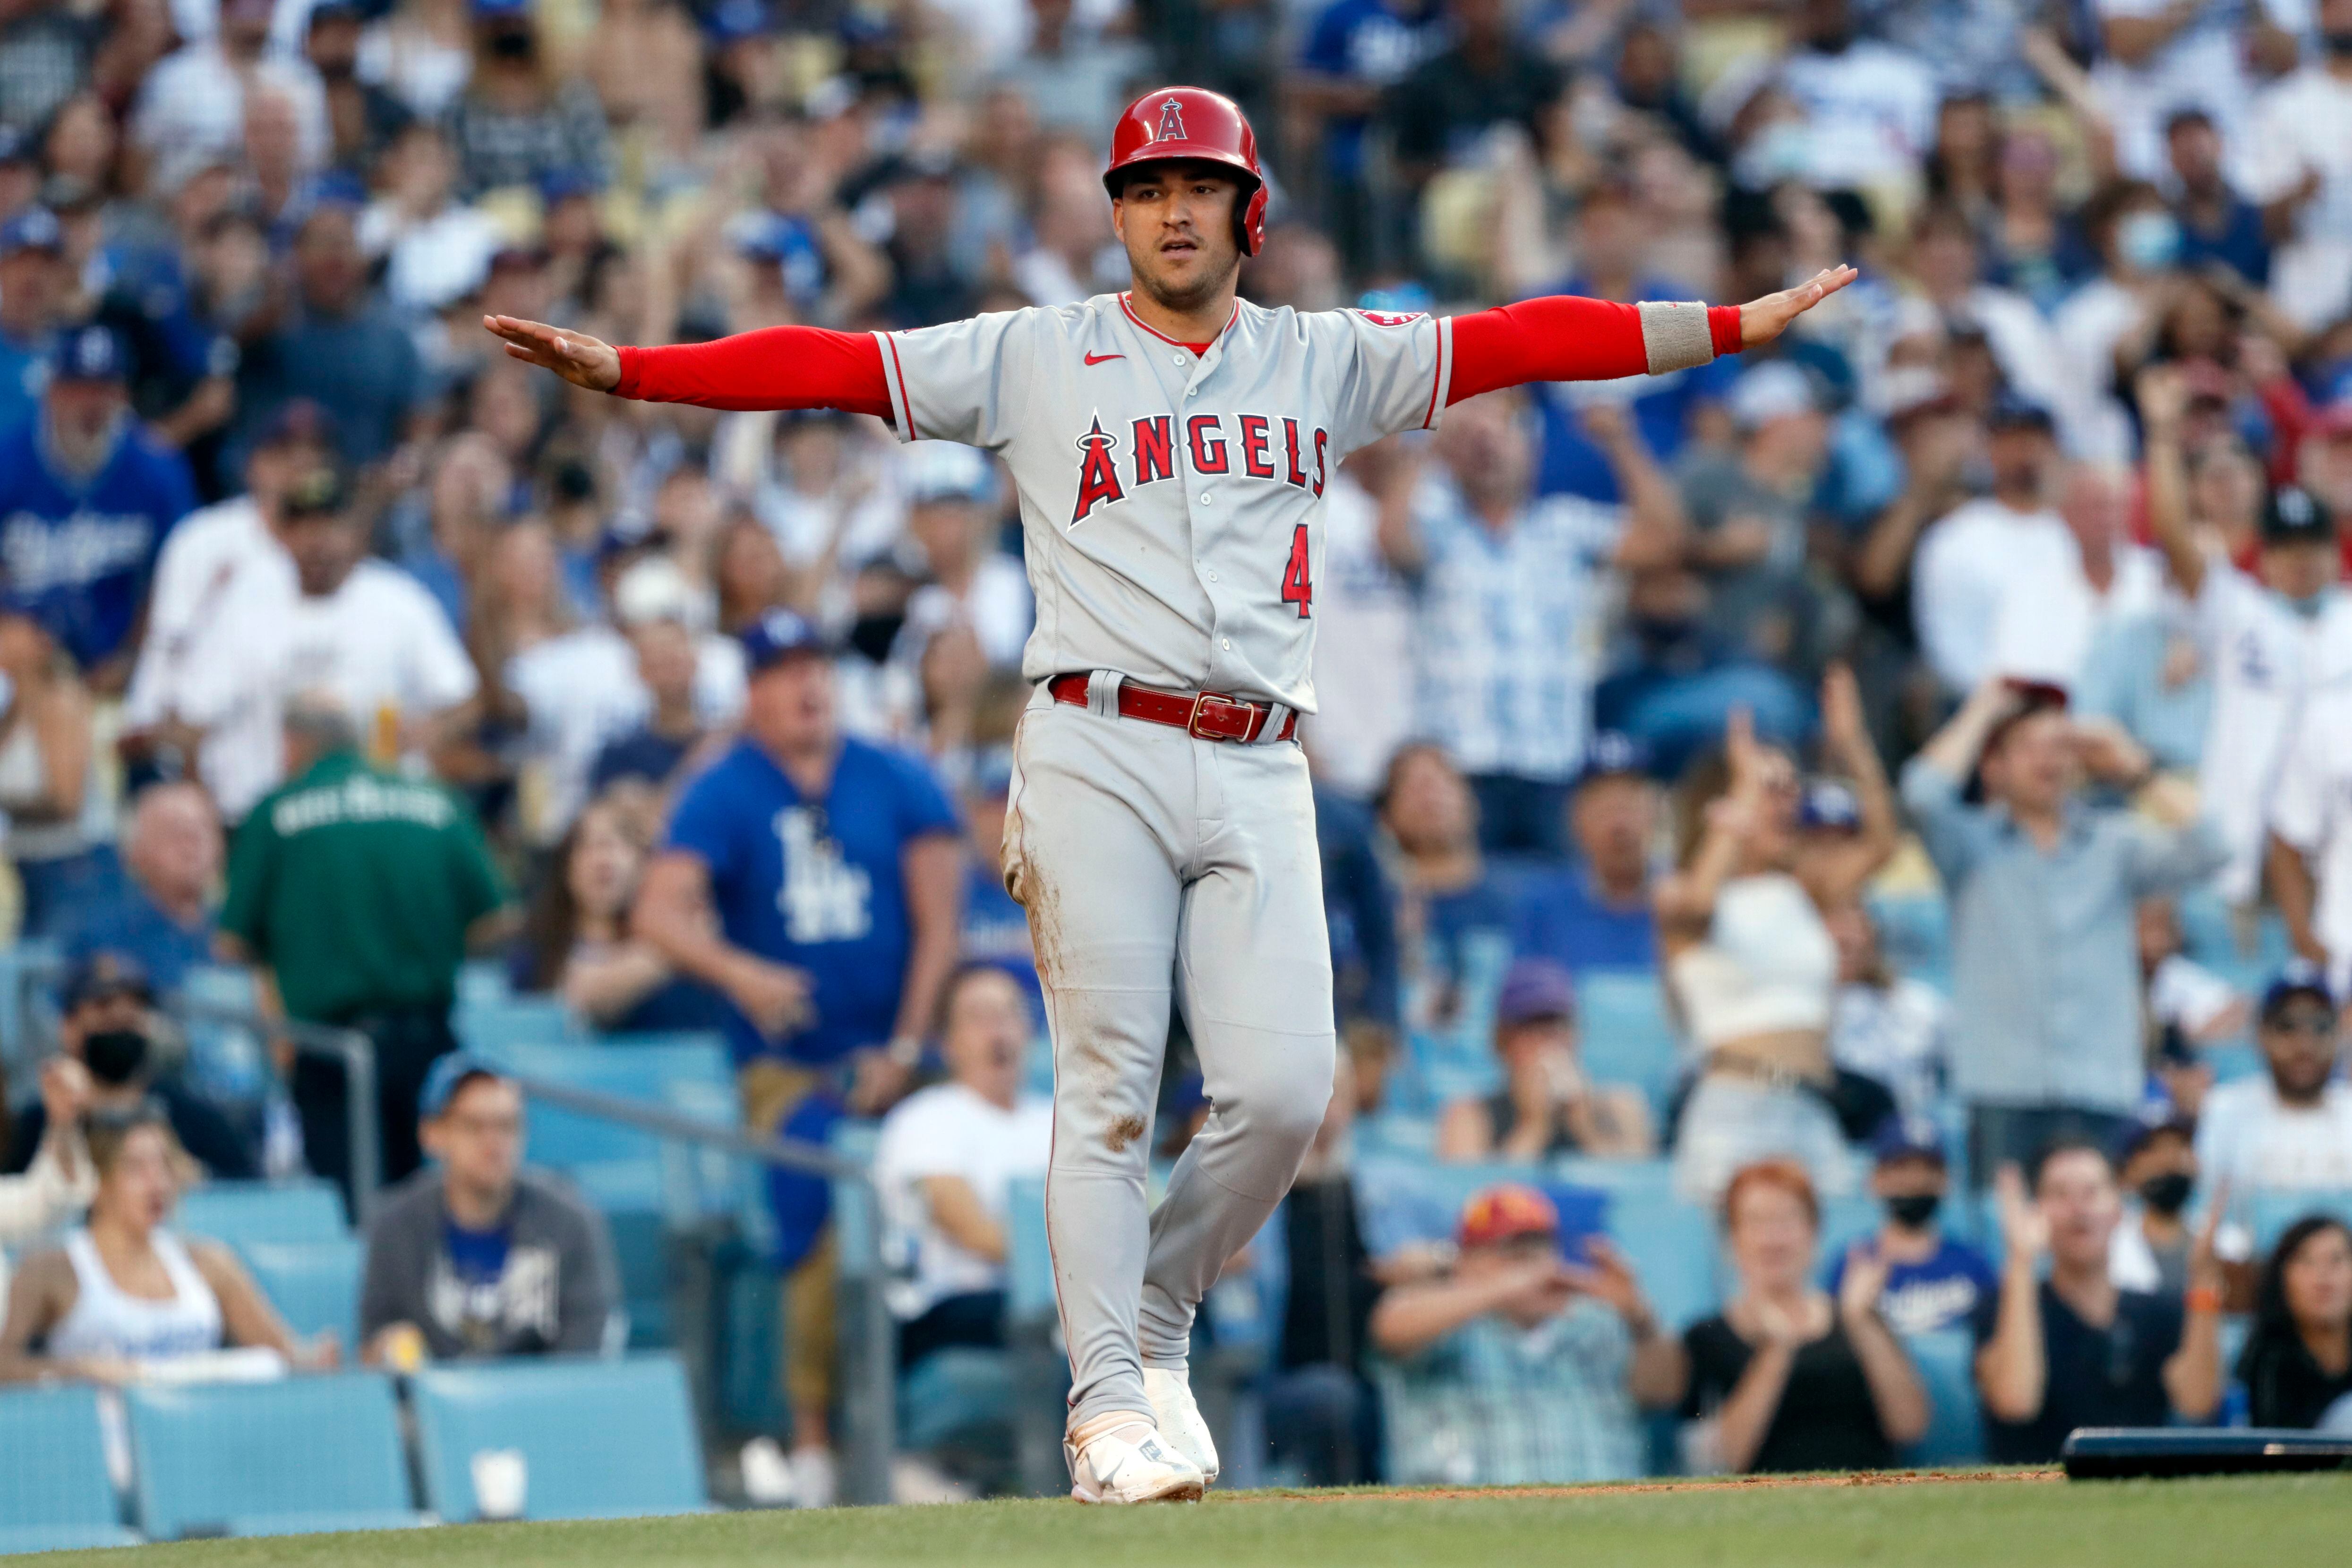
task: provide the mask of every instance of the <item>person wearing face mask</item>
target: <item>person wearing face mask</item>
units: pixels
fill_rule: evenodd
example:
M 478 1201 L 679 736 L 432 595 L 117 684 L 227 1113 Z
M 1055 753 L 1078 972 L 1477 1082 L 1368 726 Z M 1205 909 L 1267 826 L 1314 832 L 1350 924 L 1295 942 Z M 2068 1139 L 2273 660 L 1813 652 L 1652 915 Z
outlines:
M 2291 319 L 2313 328 L 2341 316 L 2352 302 L 2352 0 L 2318 0 L 2316 22 L 2324 47 L 2302 67 L 2268 89 L 2257 103 L 2253 133 L 2243 144 L 2250 195 L 2263 205 L 2278 249 L 2272 281 L 2274 297 Z
M 86 1110 L 92 1115 L 127 1114 L 151 1100 L 160 1106 L 180 1147 L 213 1177 L 224 1180 L 254 1179 L 263 1174 L 257 1152 L 218 1108 L 186 1085 L 178 1074 L 157 1060 L 154 1047 L 154 993 L 145 970 L 131 957 L 110 952 L 99 952 L 79 962 L 68 975 L 60 999 L 58 1041 L 60 1055 L 86 1068 L 89 1084 Z M 0 1173 L 23 1173 L 48 1130 L 47 1099 L 32 1103 L 16 1116 Z
M 2129 344 L 2134 359 L 2146 353 L 2142 345 L 2155 334 L 2178 274 L 2182 240 L 2180 226 L 2156 186 L 2135 180 L 2113 182 L 2095 192 L 2081 212 L 2084 232 L 2100 259 L 2101 272 L 2073 293 L 2053 315 L 2053 325 L 2063 374 L 2070 385 L 2068 437 L 2072 456 L 2118 464 L 2130 459 L 2133 445 L 2128 417 L 2114 393 L 2120 347 Z
M 2191 1123 L 2177 1120 L 2137 1126 L 2121 1142 L 2117 1163 L 2119 1183 L 2128 1198 L 2109 1249 L 2109 1276 L 2118 1287 L 2172 1297 L 2186 1289 L 2193 1237 L 2184 1214 L 2197 1184 L 2198 1170 Z
M 2288 487 L 2274 491 L 2263 509 L 2256 569 L 2251 576 L 2232 564 L 2215 540 L 2199 537 L 2190 523 L 2189 478 L 2181 431 L 2190 389 L 2177 366 L 2152 366 L 2136 383 L 2147 456 L 2146 512 L 2152 537 L 2165 556 L 2173 581 L 2192 603 L 2194 632 L 2215 687 L 2199 773 L 2200 796 L 2224 833 L 2231 857 L 2218 889 L 2234 905 L 2255 899 L 2263 866 L 2265 816 L 2308 677 L 2352 650 L 2352 597 L 2338 589 L 2339 555 L 2333 521 L 2326 509 L 2303 489 Z
M 1942 1140 L 1931 1121 L 1898 1116 L 1884 1123 L 1874 1138 L 1871 1191 L 1885 1207 L 1885 1218 L 1871 1245 L 1871 1253 L 1887 1270 L 1878 1304 L 1879 1314 L 1895 1334 L 1907 1336 L 1969 1324 L 1998 1290 L 1999 1277 L 1988 1259 L 1974 1247 L 1943 1232 L 1938 1215 L 1950 1183 Z M 1822 1287 L 1833 1298 L 1842 1295 L 1849 1258 L 1843 1254 L 1834 1259 Z

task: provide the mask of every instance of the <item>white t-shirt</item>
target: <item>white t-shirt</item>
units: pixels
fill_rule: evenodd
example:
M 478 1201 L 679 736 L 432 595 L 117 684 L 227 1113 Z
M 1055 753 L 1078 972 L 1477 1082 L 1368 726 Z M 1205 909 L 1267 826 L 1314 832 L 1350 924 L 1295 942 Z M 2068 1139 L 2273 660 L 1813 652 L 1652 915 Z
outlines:
M 918 1182 L 929 1176 L 953 1175 L 968 1183 L 984 1211 L 1002 1223 L 1008 1212 L 1007 1193 L 1013 1178 L 1043 1174 L 1050 1160 L 1053 1125 L 1051 1101 L 1025 1097 L 1006 1110 L 960 1083 L 935 1085 L 910 1097 L 885 1117 L 873 1162 L 885 1228 L 885 1256 L 894 1277 L 887 1290 L 892 1312 L 902 1321 L 913 1320 L 947 1297 L 1003 1288 L 1003 1267 L 960 1247 L 935 1226 Z
M 2211 673 L 2213 694 L 2199 774 L 2203 810 L 2221 827 L 2232 857 L 2218 880 L 2221 892 L 2234 904 L 2250 901 L 2258 890 L 2263 855 L 2266 814 L 2297 711 L 2310 680 L 2352 673 L 2352 595 L 2331 592 L 2318 617 L 2307 619 L 2252 578 L 2218 556 L 2210 561 L 2195 606 L 2195 626 Z
M 2301 707 L 2270 804 L 2270 829 L 2313 862 L 2315 888 L 2313 922 L 2316 937 L 2328 954 L 2328 979 L 2335 993 L 2342 996 L 2352 981 L 2352 682 L 2336 682 L 2312 688 Z
M 1965 503 L 1928 527 L 1914 562 L 1914 616 L 1923 650 L 1931 667 L 1948 690 L 1965 694 L 1990 673 L 2011 675 L 2073 688 L 2090 642 L 2096 606 L 2074 535 L 2055 511 L 2019 512 L 1987 496 Z
M 294 569 L 290 559 L 269 532 L 252 497 L 243 494 L 190 513 L 167 535 L 157 563 L 149 605 L 147 630 L 124 701 L 124 723 L 141 729 L 161 721 L 177 710 L 189 656 L 246 576 L 264 574 L 290 588 Z
M 302 595 L 291 574 L 247 574 L 192 654 L 182 686 L 182 716 L 207 731 L 198 770 L 230 821 L 240 817 L 283 777 L 283 704 L 307 690 L 335 692 L 365 737 L 388 707 L 407 722 L 442 712 L 471 698 L 479 687 L 475 668 L 437 602 L 411 576 L 378 560 L 360 561 L 335 593 L 317 598 Z
M 584 802 L 592 772 L 600 749 L 644 724 L 652 710 L 651 698 L 638 676 L 635 649 L 624 636 L 607 626 L 593 624 L 537 644 L 509 658 L 503 677 L 506 688 L 524 703 L 529 717 L 525 745 L 529 759 L 538 766 L 542 787 L 527 829 L 534 842 L 552 843 L 563 834 Z M 707 726 L 732 724 L 743 709 L 745 674 L 740 643 L 713 634 L 698 641 L 695 694 L 698 714 Z
M 1909 175 L 1931 148 L 1938 94 L 1933 76 L 1911 52 L 1867 39 L 1856 39 L 1836 55 L 1801 47 L 1791 51 L 1781 63 L 1780 86 L 1806 112 L 1810 132 L 1807 179 L 1824 190 L 1867 185 Z
M 2320 173 L 2319 193 L 2297 213 L 2293 239 L 2275 253 L 2270 293 L 2297 324 L 2315 329 L 2341 315 L 2352 302 L 2352 80 L 2334 74 L 2324 64 L 2307 67 L 2282 79 L 2261 98 L 2244 155 L 2249 199 L 2264 204 L 2291 193 L 2309 169 Z
M 1414 611 L 1409 586 L 1390 566 L 1378 545 L 1378 503 L 1342 468 L 1325 496 L 1326 563 L 1313 608 L 1320 625 L 1312 673 L 1319 710 L 1306 725 L 1307 744 L 1322 782 L 1346 794 L 1367 798 L 1377 790 L 1390 757 L 1412 733 L 1415 695 L 1412 649 Z
M 2290 1108 L 2283 1104 L 2266 1074 L 2219 1085 L 2207 1095 L 2200 1113 L 2196 1144 L 2201 1181 L 2209 1187 L 2226 1179 L 2234 1193 L 2273 1189 L 2352 1190 L 2352 1087 L 2339 1078 L 2328 1083 L 2316 1108 Z

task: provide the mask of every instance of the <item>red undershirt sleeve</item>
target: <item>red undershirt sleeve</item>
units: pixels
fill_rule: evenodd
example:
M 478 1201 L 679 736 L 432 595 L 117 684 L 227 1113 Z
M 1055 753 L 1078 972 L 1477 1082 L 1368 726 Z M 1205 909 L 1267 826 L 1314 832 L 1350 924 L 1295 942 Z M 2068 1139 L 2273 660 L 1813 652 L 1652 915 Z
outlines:
M 821 408 L 889 417 L 890 405 L 877 340 L 868 332 L 844 332 L 799 325 L 762 329 L 696 344 L 619 348 L 620 377 L 613 395 L 645 401 L 680 403 L 734 411 Z
M 1453 318 L 1452 324 L 1454 361 L 1447 399 L 1449 405 L 1499 388 L 1538 382 L 1615 379 L 1651 372 L 1650 343 L 1644 333 L 1642 307 L 1573 296 L 1550 296 Z M 1715 306 L 1705 311 L 1708 340 L 1716 356 L 1740 352 L 1739 306 Z

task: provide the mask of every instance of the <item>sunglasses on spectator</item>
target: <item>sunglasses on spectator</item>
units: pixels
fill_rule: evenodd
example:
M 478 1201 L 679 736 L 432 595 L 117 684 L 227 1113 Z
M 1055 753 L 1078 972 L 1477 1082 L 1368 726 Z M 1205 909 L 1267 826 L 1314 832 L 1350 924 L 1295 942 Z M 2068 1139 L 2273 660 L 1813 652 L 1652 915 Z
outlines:
M 2336 1027 L 2336 1020 L 2332 1015 L 2312 1011 L 2283 1013 L 2272 1020 L 2268 1026 L 2275 1031 L 2322 1036 L 2331 1035 Z

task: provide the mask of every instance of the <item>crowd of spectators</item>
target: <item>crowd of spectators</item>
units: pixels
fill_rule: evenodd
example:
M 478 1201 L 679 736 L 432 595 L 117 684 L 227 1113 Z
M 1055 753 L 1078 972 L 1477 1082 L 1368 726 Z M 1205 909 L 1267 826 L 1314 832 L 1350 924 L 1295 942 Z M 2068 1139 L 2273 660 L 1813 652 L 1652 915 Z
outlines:
M 2241 1388 L 2257 1422 L 2345 1421 L 2352 1375 L 2352 1237 L 2315 1216 L 2259 1252 L 2232 1199 L 2352 1191 L 2339 1004 L 2352 985 L 2352 0 L 1971 5 L 1930 0 L 0 0 L 0 792 L 19 939 L 62 953 L 53 1062 L 16 1089 L 0 1140 L 0 1243 L 89 1214 L 58 1249 L 24 1251 L 0 1335 L 0 1379 L 193 1351 L 379 1361 L 597 1349 L 619 1331 L 610 1240 L 593 1209 L 523 1165 L 520 1097 L 451 1028 L 460 966 L 484 956 L 598 1032 L 723 1031 L 750 1130 L 821 1142 L 872 1120 L 904 1363 L 1003 1342 L 1008 1187 L 1043 1169 L 1043 988 L 998 859 L 1032 607 L 1010 486 L 987 456 L 830 412 L 731 413 L 588 395 L 500 356 L 485 312 L 660 344 L 785 323 L 902 329 L 1122 287 L 1099 174 L 1109 121 L 1132 91 L 1182 79 L 1233 94 L 1268 158 L 1272 225 L 1241 286 L 1265 306 L 1450 310 L 1547 293 L 1738 301 L 1848 260 L 1862 277 L 1766 350 L 1659 377 L 1492 393 L 1353 457 L 1327 492 L 1311 758 L 1343 1050 L 1340 1089 L 1276 1237 L 1291 1281 L 1264 1384 L 1270 1452 L 1316 1479 L 1539 1480 L 1642 1472 L 1648 1410 L 1680 1413 L 1687 1463 L 1732 1469 L 1888 1465 L 1928 1426 L 1914 1336 L 1963 1331 L 1993 1455 L 2042 1459 L 2072 1425 L 2216 1419 Z M 158 1008 L 218 963 L 243 966 L 278 1015 L 362 1031 L 376 1051 L 383 1177 L 356 1345 L 296 1343 L 228 1254 L 171 1234 L 173 1195 L 191 1179 L 353 1172 L 341 1069 L 279 1050 L 237 1094 L 200 1079 Z M 1728 1285 L 1718 1317 L 1661 1321 L 1630 1258 L 1540 1184 L 1487 1184 L 1433 1244 L 1383 1254 L 1359 1215 L 1352 1152 L 1381 1140 L 1444 1163 L 1672 1162 L 1673 1190 L 1719 1225 Z M 780 1169 L 771 1179 L 795 1493 L 831 1497 L 839 1261 L 823 1180 Z M 1646 983 L 1684 1043 L 1671 1097 L 1592 1068 L 1588 992 Z M 1825 1207 L 1867 1190 L 1884 1225 L 1824 1258 Z M 1938 910 L 1949 957 L 1881 922 L 1882 897 Z M 1175 1028 L 1162 1132 L 1202 1110 Z M 2213 1071 L 2250 1017 L 2256 1051 Z

